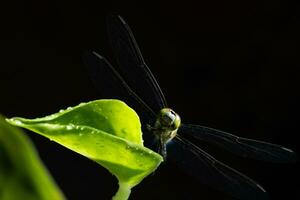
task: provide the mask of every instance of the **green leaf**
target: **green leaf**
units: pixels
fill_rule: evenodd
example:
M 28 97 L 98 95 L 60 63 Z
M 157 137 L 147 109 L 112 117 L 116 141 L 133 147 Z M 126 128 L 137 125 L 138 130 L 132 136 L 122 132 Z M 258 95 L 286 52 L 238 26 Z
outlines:
M 140 121 L 135 111 L 128 107 L 125 103 L 118 100 L 98 100 L 86 103 L 82 103 L 75 107 L 62 110 L 58 113 L 42 118 L 33 119 L 15 118 L 8 120 L 11 124 L 32 130 L 70 149 L 95 161 L 107 169 L 118 178 L 120 185 L 120 190 L 127 188 L 127 190 L 138 184 L 144 178 L 155 170 L 162 161 L 162 157 L 158 154 L 143 146 L 141 127 Z
M 38 155 L 34 147 L 28 137 L 19 129 L 8 124 L 0 114 L 0 200 L 18 200 L 22 199 L 31 200 L 62 200 L 64 199 L 63 195 L 40 160 Z

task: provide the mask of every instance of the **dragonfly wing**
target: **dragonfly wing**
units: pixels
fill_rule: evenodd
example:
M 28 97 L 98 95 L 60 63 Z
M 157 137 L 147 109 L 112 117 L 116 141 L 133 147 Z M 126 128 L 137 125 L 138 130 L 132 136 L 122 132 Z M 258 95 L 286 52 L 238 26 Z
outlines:
M 107 17 L 107 21 L 108 37 L 119 66 L 119 70 L 122 76 L 137 95 L 143 100 L 157 113 L 161 108 L 167 107 L 165 98 L 156 80 L 151 72 L 145 63 L 139 48 L 131 30 L 127 23 L 118 15 L 111 15 Z
M 261 141 L 244 138 L 240 137 L 218 130 L 211 128 L 198 125 L 183 124 L 180 128 L 178 132 L 181 136 L 190 136 L 195 138 L 201 140 L 214 144 L 240 156 L 245 157 L 253 158 L 254 159 L 268 161 L 281 163 L 292 162 L 296 162 L 297 158 L 296 154 L 291 150 L 282 146 Z
M 93 51 L 90 51 L 85 53 L 84 57 L 84 61 L 88 69 L 90 76 L 96 87 L 102 95 L 103 97 L 107 98 L 111 98 L 123 100 L 125 102 L 136 111 L 143 122 L 152 124 L 156 117 L 156 116 L 152 109 L 132 91 L 125 81 L 122 78 L 119 74 L 105 58 Z
M 171 161 L 175 161 L 176 164 L 186 172 L 192 176 L 198 179 L 201 183 L 212 187 L 216 189 L 227 193 L 236 198 L 246 200 L 265 200 L 268 196 L 265 190 L 258 184 L 246 176 L 231 168 L 220 162 L 208 154 L 198 147 L 183 138 L 176 136 L 168 145 L 168 157 Z

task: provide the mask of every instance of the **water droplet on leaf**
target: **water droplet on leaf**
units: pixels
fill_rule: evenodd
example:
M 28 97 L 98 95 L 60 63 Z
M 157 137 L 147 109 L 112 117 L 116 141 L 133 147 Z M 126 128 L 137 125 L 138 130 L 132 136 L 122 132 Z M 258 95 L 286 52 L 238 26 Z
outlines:
M 74 125 L 72 124 L 70 124 L 66 126 L 67 131 L 68 130 L 70 130 L 74 129 Z
M 11 121 L 15 123 L 17 125 L 21 125 L 23 123 L 21 121 L 16 119 L 12 119 Z

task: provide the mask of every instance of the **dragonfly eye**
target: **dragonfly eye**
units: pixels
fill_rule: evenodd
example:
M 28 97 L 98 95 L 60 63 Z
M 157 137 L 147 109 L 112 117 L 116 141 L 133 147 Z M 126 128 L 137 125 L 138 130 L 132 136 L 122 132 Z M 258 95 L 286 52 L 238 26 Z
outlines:
M 159 120 L 162 125 L 173 129 L 174 130 L 178 128 L 180 124 L 180 120 L 181 122 L 179 115 L 172 110 L 168 108 L 165 108 L 161 110 L 158 117 Z

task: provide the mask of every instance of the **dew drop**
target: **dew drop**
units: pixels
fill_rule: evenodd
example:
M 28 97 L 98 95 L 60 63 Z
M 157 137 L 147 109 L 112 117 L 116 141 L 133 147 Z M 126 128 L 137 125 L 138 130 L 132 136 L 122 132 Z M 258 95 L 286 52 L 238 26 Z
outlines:
M 64 109 L 60 109 L 59 112 L 60 113 L 64 112 L 65 110 Z
M 15 123 L 17 125 L 21 125 L 23 123 L 19 120 L 14 119 L 10 120 Z
M 68 107 L 67 110 L 71 110 L 72 108 L 73 107 Z
M 66 126 L 67 131 L 68 130 L 72 130 L 74 127 L 74 125 L 72 124 L 70 124 Z
M 77 126 L 76 124 L 75 129 L 80 129 L 80 126 Z
M 89 132 L 92 134 L 94 134 L 94 131 Z

